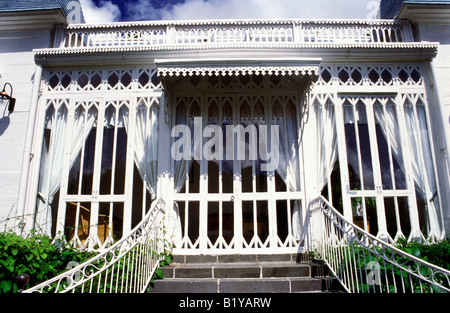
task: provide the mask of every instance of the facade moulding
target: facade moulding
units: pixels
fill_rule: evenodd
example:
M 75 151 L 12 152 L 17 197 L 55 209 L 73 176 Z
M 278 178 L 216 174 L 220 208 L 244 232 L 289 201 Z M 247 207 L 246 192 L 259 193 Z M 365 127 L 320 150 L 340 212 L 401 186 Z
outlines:
M 383 25 L 387 26 L 396 25 L 401 25 L 407 23 L 407 21 L 386 19 L 385 20 L 351 19 L 278 19 L 241 19 L 222 19 L 218 20 L 173 20 L 155 21 L 121 22 L 98 24 L 72 24 L 68 26 L 59 26 L 62 28 L 69 30 L 92 29 L 107 29 L 127 27 L 165 26 L 198 26 L 231 25 L 275 25 L 298 24 L 307 24 L 312 23 L 321 25 L 328 24 L 338 25 L 342 24 L 351 25 Z
M 154 47 L 112 48 L 54 49 L 43 49 L 35 50 L 35 62 L 40 65 L 51 68 L 65 68 L 69 64 L 74 67 L 81 68 L 96 66 L 108 66 L 120 64 L 128 66 L 153 63 L 155 59 L 177 58 L 182 59 L 189 59 L 194 62 L 199 59 L 226 58 L 234 62 L 236 59 L 250 57 L 260 58 L 264 59 L 269 57 L 290 59 L 295 58 L 313 58 L 320 54 L 322 62 L 330 63 L 343 62 L 355 62 L 359 63 L 376 62 L 399 62 L 404 63 L 429 61 L 437 55 L 438 43 L 400 43 L 398 44 L 368 44 L 362 45 L 350 44 L 346 45 L 338 44 L 308 44 L 294 45 L 290 47 L 276 46 L 267 47 L 262 45 L 258 47 L 254 46 L 231 47 L 225 46 L 220 47 L 192 46 L 187 47 L 180 46 L 168 48 Z

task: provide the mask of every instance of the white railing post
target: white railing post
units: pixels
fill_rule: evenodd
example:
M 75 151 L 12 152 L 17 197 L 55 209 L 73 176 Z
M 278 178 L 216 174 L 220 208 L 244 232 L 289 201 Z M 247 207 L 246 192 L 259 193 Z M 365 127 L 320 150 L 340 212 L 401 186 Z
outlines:
M 170 45 L 172 44 L 176 44 L 176 30 L 174 25 L 167 25 L 166 30 L 166 43 Z
M 304 41 L 302 27 L 302 23 L 300 22 L 295 22 L 292 24 L 293 30 L 293 42 L 296 43 L 303 43 Z

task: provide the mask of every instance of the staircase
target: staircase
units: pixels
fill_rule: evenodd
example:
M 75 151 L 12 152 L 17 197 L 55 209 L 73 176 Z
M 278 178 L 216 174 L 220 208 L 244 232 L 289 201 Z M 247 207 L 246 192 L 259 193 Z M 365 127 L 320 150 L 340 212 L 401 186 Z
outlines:
M 205 255 L 191 256 L 183 255 L 175 256 L 170 265 L 163 267 L 164 279 L 157 279 L 149 291 L 157 293 L 302 293 L 342 292 L 340 285 L 335 279 L 328 276 L 326 266 L 315 262 L 299 263 L 300 254 L 284 254 L 282 255 Z

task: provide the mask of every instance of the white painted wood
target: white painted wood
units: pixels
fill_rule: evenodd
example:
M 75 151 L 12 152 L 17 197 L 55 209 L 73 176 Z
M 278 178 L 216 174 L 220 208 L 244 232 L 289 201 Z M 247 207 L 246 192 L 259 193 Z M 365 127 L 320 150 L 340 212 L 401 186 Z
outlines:
M 342 99 L 344 95 L 364 101 L 369 119 L 372 159 L 376 181 L 374 190 L 362 190 L 352 194 L 348 187 L 345 135 L 341 126 L 337 128 L 343 198 L 343 214 L 352 219 L 351 197 L 372 197 L 376 198 L 379 236 L 385 236 L 387 232 L 384 198 L 408 197 L 412 237 L 421 235 L 409 155 L 404 154 L 407 188 L 403 190 L 383 190 L 379 165 L 373 114 L 373 102 L 387 94 L 394 96 L 403 141 L 406 128 L 402 106 L 407 96 L 422 97 L 427 107 L 427 119 L 434 154 L 437 158 L 433 165 L 440 182 L 438 195 L 441 207 L 447 208 L 450 201 L 448 197 L 449 175 L 446 149 L 449 138 L 447 100 L 442 83 L 448 63 L 441 54 L 449 46 L 447 41 L 437 50 L 437 44 L 414 41 L 410 23 L 395 21 L 197 21 L 151 22 L 112 24 L 105 28 L 92 25 L 73 25 L 66 28 L 58 28 L 54 41 L 55 49 L 40 49 L 36 51 L 36 60 L 45 68 L 41 99 L 34 93 L 31 103 L 31 84 L 29 80 L 35 69 L 31 48 L 49 48 L 51 40 L 48 31 L 0 30 L 0 39 L 3 43 L 0 54 L 12 62 L 2 69 L 0 82 L 11 80 L 17 88 L 18 104 L 16 111 L 10 118 L 10 124 L 0 138 L 0 147 L 4 147 L 0 163 L 9 165 L 0 170 L 0 178 L 11 183 L 0 191 L 0 217 L 16 204 L 20 173 L 22 168 L 18 209 L 34 214 L 41 154 L 43 121 L 45 116 L 44 107 L 48 101 L 62 101 L 69 98 L 69 118 L 74 112 L 73 103 L 83 101 L 97 101 L 99 105 L 99 123 L 103 123 L 104 106 L 110 101 L 127 101 L 129 109 L 129 133 L 133 134 L 136 103 L 140 96 L 161 100 L 160 123 L 159 179 L 157 193 L 166 199 L 184 201 L 186 206 L 193 201 L 199 201 L 199 248 L 192 252 L 227 249 L 227 244 L 224 239 L 224 203 L 230 200 L 230 194 L 208 194 L 208 162 L 202 159 L 200 166 L 200 194 L 174 195 L 170 175 L 170 158 L 167 153 L 170 146 L 169 125 L 165 124 L 168 110 L 173 110 L 170 87 L 150 82 L 141 84 L 140 75 L 145 72 L 150 76 L 158 70 L 166 76 L 176 75 L 180 82 L 189 85 L 189 75 L 208 75 L 213 71 L 222 73 L 230 68 L 253 76 L 252 70 L 258 73 L 273 73 L 279 75 L 304 73 L 305 66 L 312 65 L 308 70 L 319 70 L 319 62 L 321 74 L 312 91 L 312 96 L 328 97 L 334 103 L 337 125 L 343 125 Z M 307 137 L 302 139 L 300 147 L 301 192 L 242 193 L 240 161 L 234 165 L 235 240 L 229 245 L 241 252 L 250 246 L 255 252 L 276 248 L 280 251 L 294 251 L 290 237 L 283 244 L 276 236 L 279 230 L 277 226 L 276 201 L 301 199 L 302 218 L 306 216 L 306 203 L 321 192 L 308 186 L 308 152 L 315 149 L 314 129 L 315 117 L 312 112 L 307 124 L 302 126 Z M 128 136 L 128 146 L 124 195 L 101 195 L 99 191 L 101 182 L 101 147 L 103 132 L 98 128 L 93 190 L 91 195 L 71 195 L 61 192 L 59 210 L 59 221 L 65 220 L 65 202 L 91 202 L 91 243 L 98 242 L 97 223 L 100 203 L 124 203 L 123 228 L 125 233 L 131 230 L 134 219 L 133 187 L 134 166 L 133 162 L 134 136 Z M 242 232 L 243 201 L 251 201 L 253 205 L 253 219 L 257 218 L 256 208 L 258 201 L 267 201 L 270 222 L 269 235 L 265 242 L 254 241 L 247 243 Z M 219 238 L 216 244 L 210 242 L 205 227 L 208 223 L 208 202 L 219 202 Z M 443 28 L 428 20 L 429 25 L 419 28 L 423 40 L 437 41 L 441 38 L 435 33 Z M 224 91 L 235 103 L 239 103 L 238 97 L 246 94 L 251 83 L 244 88 Z M 35 136 L 26 137 L 23 130 L 30 110 L 30 129 L 35 129 Z M 439 63 L 434 69 L 426 63 L 437 51 Z M 442 236 L 441 225 L 431 225 L 432 233 Z M 222 85 L 212 90 L 212 96 L 218 96 L 224 90 Z M 67 148 L 63 178 L 69 175 Z M 265 85 L 264 96 L 267 101 L 273 86 Z M 400 212 L 395 201 L 395 214 L 398 231 Z M 446 208 L 441 217 L 448 224 L 450 212 Z M 144 198 L 140 207 L 142 215 L 147 205 L 144 187 Z M 297 87 L 296 96 L 300 105 L 303 91 Z M 8 162 L 17 153 L 23 156 L 23 160 Z M 33 138 L 30 161 L 26 157 L 29 152 L 29 138 Z M 274 190 L 275 180 L 267 179 L 268 188 Z M 286 94 L 288 88 L 275 90 L 278 96 Z M 313 63 L 298 62 L 299 54 Z M 11 38 L 28 38 L 20 45 Z M 107 83 L 114 75 L 118 78 L 117 84 Z M 288 216 L 292 213 L 291 201 L 287 201 Z M 266 115 L 270 117 L 270 104 L 266 104 Z M 292 233 L 292 221 L 288 221 L 288 233 Z M 239 120 L 239 112 L 234 110 L 235 123 Z M 330 75 L 330 81 L 324 81 L 325 71 Z M 255 191 L 256 180 L 253 174 L 251 182 Z M 256 93 L 248 92 L 248 97 L 257 98 Z M 122 79 L 128 75 L 131 79 L 131 84 Z M 67 182 L 62 181 L 61 191 L 67 187 Z M 442 93 L 435 97 L 437 85 Z M 290 68 L 292 60 L 296 60 L 294 69 Z M 234 79 L 242 74 L 236 73 L 230 76 Z M 413 78 L 415 72 L 421 77 L 417 80 Z M 221 163 L 218 171 L 222 175 L 223 168 Z M 258 61 L 266 65 L 257 68 Z M 208 115 L 202 115 L 205 125 Z M 108 224 L 113 224 L 110 213 Z M 253 231 L 259 230 L 254 222 Z M 219 191 L 224 186 L 219 181 Z M 65 228 L 59 224 L 59 232 Z M 96 59 L 99 54 L 103 63 Z M 203 93 L 201 100 L 207 101 Z

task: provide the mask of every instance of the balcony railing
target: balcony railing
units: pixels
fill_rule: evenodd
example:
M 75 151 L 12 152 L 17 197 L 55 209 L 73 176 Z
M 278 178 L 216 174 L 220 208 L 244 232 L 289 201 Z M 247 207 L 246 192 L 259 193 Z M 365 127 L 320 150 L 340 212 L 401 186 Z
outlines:
M 240 46 L 298 44 L 320 43 L 327 44 L 356 44 L 379 43 L 400 43 L 413 41 L 410 23 L 386 20 L 316 20 L 311 21 L 299 20 L 261 21 L 251 20 L 247 21 L 239 20 L 219 20 L 215 21 L 166 22 L 162 21 L 152 22 L 122 23 L 114 23 L 98 25 L 77 24 L 59 28 L 55 40 L 55 48 L 65 49 L 88 48 L 156 47 L 191 46 L 204 46 L 219 45 L 236 47 Z

